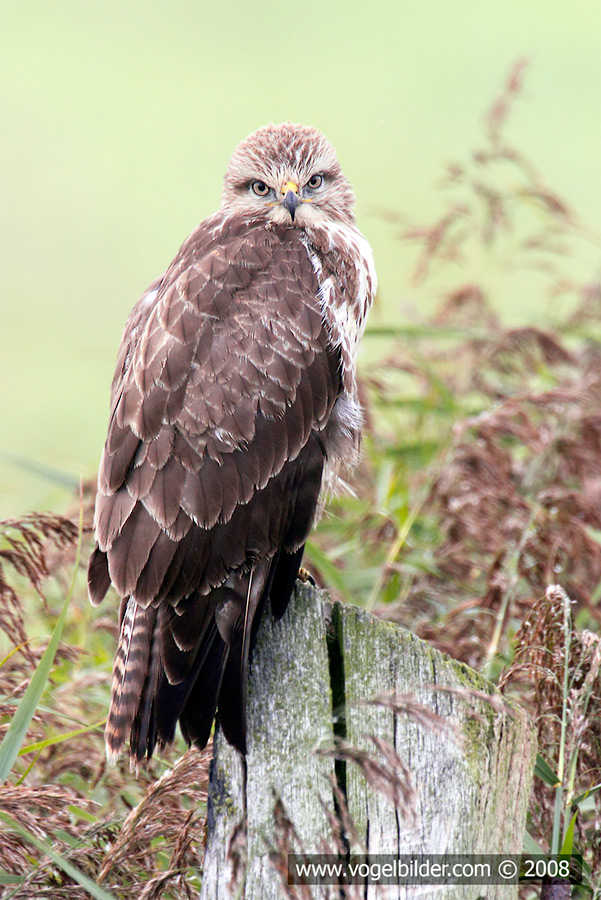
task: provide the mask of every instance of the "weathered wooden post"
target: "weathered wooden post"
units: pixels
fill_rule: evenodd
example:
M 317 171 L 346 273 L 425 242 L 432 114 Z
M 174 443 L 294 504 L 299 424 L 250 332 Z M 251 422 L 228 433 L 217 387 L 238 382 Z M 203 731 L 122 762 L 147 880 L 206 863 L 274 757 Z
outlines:
M 493 687 L 469 668 L 449 658 L 400 627 L 378 619 L 354 607 L 329 603 L 323 593 L 306 585 L 298 588 L 282 621 L 276 622 L 266 615 L 260 629 L 250 677 L 248 754 L 245 763 L 218 733 L 212 762 L 207 843 L 201 900 L 268 900 L 290 896 L 319 898 L 347 896 L 337 887 L 313 886 L 298 894 L 285 891 L 287 853 L 427 854 L 517 854 L 521 853 L 535 748 L 534 732 L 524 713 L 496 693 Z M 419 898 L 510 898 L 518 896 L 514 885 L 457 886 L 420 888 Z M 396 885 L 366 887 L 361 897 L 415 897 L 415 887 Z

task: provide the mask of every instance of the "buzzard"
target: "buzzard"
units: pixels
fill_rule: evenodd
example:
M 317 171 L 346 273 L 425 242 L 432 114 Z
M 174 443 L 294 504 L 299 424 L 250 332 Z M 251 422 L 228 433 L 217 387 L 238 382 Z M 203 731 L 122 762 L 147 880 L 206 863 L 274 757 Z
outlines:
M 226 171 L 221 207 L 194 230 L 165 272 L 136 303 L 126 323 L 112 386 L 110 420 L 99 472 L 95 517 L 96 546 L 89 561 L 88 580 L 91 603 L 100 604 L 112 582 L 120 598 L 120 631 L 106 732 L 107 754 L 114 761 L 129 734 L 131 757 L 138 761 L 172 740 L 178 720 L 186 741 L 204 747 L 216 716 L 229 742 L 245 753 L 245 696 L 249 654 L 260 616 L 268 601 L 275 617 L 285 612 L 299 569 L 305 543 L 327 492 L 335 488 L 341 467 L 352 467 L 357 456 L 361 416 L 356 383 L 356 354 L 376 285 L 371 249 L 355 225 L 352 190 L 328 141 L 315 128 L 287 123 L 262 127 L 237 146 Z

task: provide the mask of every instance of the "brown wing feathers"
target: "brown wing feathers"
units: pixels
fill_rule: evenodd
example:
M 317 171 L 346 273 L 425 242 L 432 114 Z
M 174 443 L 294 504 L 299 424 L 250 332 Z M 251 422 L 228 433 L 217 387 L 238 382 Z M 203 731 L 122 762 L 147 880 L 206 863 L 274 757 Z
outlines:
M 191 235 L 160 283 L 138 303 L 128 320 L 113 384 L 112 414 L 100 472 L 96 517 L 97 549 L 90 560 L 89 582 L 92 601 L 100 603 L 111 581 L 125 599 L 106 743 L 114 755 L 131 730 L 132 753 L 139 758 L 171 738 L 178 717 L 187 738 L 201 744 L 207 741 L 216 707 L 228 738 L 244 749 L 244 689 L 250 633 L 273 583 L 288 596 L 276 598 L 280 613 L 285 607 L 317 505 L 324 461 L 323 443 L 314 436 L 325 426 L 340 389 L 339 359 L 328 343 L 317 300 L 318 284 L 306 251 L 295 229 L 253 226 L 239 218 L 212 218 Z

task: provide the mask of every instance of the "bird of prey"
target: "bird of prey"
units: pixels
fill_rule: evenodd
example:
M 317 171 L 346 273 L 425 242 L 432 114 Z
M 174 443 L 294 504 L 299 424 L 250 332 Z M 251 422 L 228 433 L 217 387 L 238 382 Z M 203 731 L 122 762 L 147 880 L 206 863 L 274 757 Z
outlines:
M 125 326 L 112 387 L 108 433 L 99 470 L 95 518 L 96 546 L 89 561 L 88 580 L 91 602 L 100 604 L 111 583 L 121 597 L 119 642 L 114 665 L 111 702 L 106 729 L 107 754 L 113 762 L 129 735 L 131 759 L 138 762 L 172 740 L 178 720 L 186 741 L 204 747 L 216 717 L 230 743 L 245 753 L 245 697 L 249 655 L 261 612 L 269 604 L 275 617 L 283 615 L 293 589 L 306 541 L 328 491 L 334 489 L 343 470 L 356 463 L 361 417 L 356 381 L 356 354 L 376 285 L 371 248 L 354 223 L 354 194 L 328 141 L 313 127 L 288 123 L 262 127 L 237 146 L 226 172 L 220 209 L 194 229 L 166 270 L 134 306 Z

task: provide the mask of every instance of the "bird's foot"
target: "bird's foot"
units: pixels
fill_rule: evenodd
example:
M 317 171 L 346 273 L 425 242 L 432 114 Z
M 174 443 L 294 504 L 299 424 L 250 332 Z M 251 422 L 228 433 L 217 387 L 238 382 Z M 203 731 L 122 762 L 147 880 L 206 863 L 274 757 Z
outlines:
M 309 571 L 303 567 L 300 567 L 296 578 L 303 583 L 309 583 L 315 587 L 316 583 L 313 577 Z

